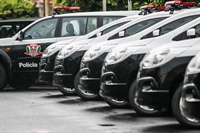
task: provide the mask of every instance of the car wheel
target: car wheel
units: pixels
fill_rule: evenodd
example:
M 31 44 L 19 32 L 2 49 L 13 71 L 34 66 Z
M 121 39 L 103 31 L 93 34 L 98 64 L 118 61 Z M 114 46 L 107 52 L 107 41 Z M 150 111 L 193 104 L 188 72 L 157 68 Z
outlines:
M 73 88 L 68 88 L 63 86 L 59 86 L 58 88 L 60 91 L 62 93 L 67 96 L 71 95 L 75 95 L 76 93 L 75 94 L 75 89 Z
M 7 83 L 7 75 L 5 67 L 1 64 L 0 65 L 0 90 L 3 90 Z
M 180 107 L 181 98 L 182 90 L 182 85 L 184 84 L 181 84 L 176 91 L 173 96 L 172 103 L 172 110 L 175 117 L 180 124 L 189 128 L 198 128 L 199 130 L 200 126 L 200 121 L 198 120 L 186 118 L 181 112 Z
M 28 89 L 30 87 L 35 83 L 36 78 L 34 77 L 19 76 L 15 76 L 17 75 L 13 76 L 11 80 L 9 81 L 9 85 L 15 89 L 20 90 Z
M 136 112 L 142 116 L 157 116 L 161 115 L 161 111 L 151 108 L 147 106 L 144 106 L 140 105 L 136 102 L 137 98 L 136 97 L 137 93 L 136 89 L 137 91 L 137 85 L 136 81 L 134 81 L 131 86 L 129 92 L 129 102 L 131 106 Z
M 104 99 L 108 105 L 109 105 L 114 108 L 129 108 L 130 107 L 129 103 L 126 99 L 122 99 L 108 98 L 104 98 Z
M 99 94 L 94 94 L 96 93 L 89 92 L 79 89 L 79 73 L 77 73 L 74 81 L 74 87 L 77 95 L 82 99 L 88 101 L 100 100 L 101 98 Z

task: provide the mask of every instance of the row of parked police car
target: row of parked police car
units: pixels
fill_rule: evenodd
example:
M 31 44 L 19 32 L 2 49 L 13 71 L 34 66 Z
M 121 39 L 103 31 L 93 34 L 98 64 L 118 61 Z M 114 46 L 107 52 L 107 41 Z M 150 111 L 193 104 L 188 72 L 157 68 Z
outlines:
M 151 5 L 143 6 L 140 11 L 91 12 L 87 13 L 74 13 L 59 15 L 54 14 L 69 8 L 59 6 L 54 8 L 54 13 L 50 16 L 39 19 L 24 28 L 11 38 L 0 39 L 0 90 L 3 90 L 7 84 L 16 89 L 26 89 L 33 85 L 37 78 L 42 82 L 46 82 L 55 86 L 65 95 L 69 95 L 76 94 L 84 100 L 98 100 L 102 98 L 112 107 L 119 108 L 124 108 L 130 106 L 139 114 L 143 116 L 160 116 L 164 114 L 172 112 L 176 118 L 181 124 L 191 128 L 200 128 L 200 8 L 193 8 L 198 4 L 194 2 L 183 2 L 180 0 L 166 2 L 164 7 L 158 7 Z

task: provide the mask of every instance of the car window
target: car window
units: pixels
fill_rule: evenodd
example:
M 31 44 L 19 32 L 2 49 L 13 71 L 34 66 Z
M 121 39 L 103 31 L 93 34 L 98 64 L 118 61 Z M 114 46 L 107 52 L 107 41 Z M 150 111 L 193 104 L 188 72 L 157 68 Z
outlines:
M 124 30 L 125 32 L 125 36 L 123 37 L 127 37 L 135 34 L 151 26 L 164 19 L 168 17 L 159 17 L 161 18 L 157 18 L 145 20 L 135 24 L 129 27 Z M 120 33 L 118 33 L 114 35 L 109 38 L 108 40 L 116 39 L 119 38 L 118 34 Z
M 195 27 L 196 36 L 194 37 L 199 38 L 200 36 L 200 24 Z
M 27 22 L 20 21 L 22 22 L 4 22 L 0 23 L 0 38 L 5 38 L 14 36 L 16 33 L 28 25 L 34 21 L 25 21 Z
M 193 27 L 195 30 L 195 36 L 189 36 L 191 37 L 187 36 L 187 31 L 185 31 L 182 33 L 178 35 L 171 40 L 175 41 L 179 41 L 189 39 L 195 38 L 199 38 L 200 36 L 200 24 L 196 25 L 198 26 Z
M 103 35 L 110 32 L 115 29 L 119 27 L 128 22 L 130 21 L 125 21 L 127 22 L 122 22 L 107 28 L 102 31 L 101 30 L 101 35 Z M 90 37 L 91 38 L 96 38 L 98 36 L 96 34 Z
M 191 16 L 182 18 L 167 24 L 164 26 L 160 28 L 160 35 L 163 35 L 173 30 L 178 28 L 179 27 L 180 27 L 185 24 L 189 22 L 198 17 L 197 15 L 195 16 Z
M 110 16 L 108 17 L 103 17 L 103 25 L 107 24 L 118 19 L 123 18 L 120 16 L 112 16 L 114 17 Z
M 87 20 L 87 17 L 71 17 L 73 18 L 66 17 L 68 18 L 63 18 L 62 21 L 62 26 L 61 33 L 60 37 L 73 36 L 77 36 L 86 34 L 85 33 L 86 24 Z
M 87 32 L 85 33 L 89 33 L 94 30 L 97 29 L 97 17 L 89 17 L 88 19 L 87 28 Z
M 27 30 L 25 31 L 24 35 L 24 39 L 33 39 L 48 38 L 53 38 L 55 35 L 55 31 L 58 19 L 56 18 L 52 19 L 50 19 L 42 21 L 34 25 Z
M 193 20 L 198 17 L 200 16 L 198 15 L 194 15 L 196 16 L 183 17 L 185 18 L 178 19 L 167 24 L 157 29 L 160 29 L 160 36 L 165 34 L 180 27 L 185 24 Z M 146 39 L 154 37 L 153 34 L 153 32 L 151 32 L 147 34 L 140 39 Z
M 119 27 L 128 22 L 130 21 L 119 23 L 106 29 L 103 31 L 102 30 L 102 35 L 103 35 Z

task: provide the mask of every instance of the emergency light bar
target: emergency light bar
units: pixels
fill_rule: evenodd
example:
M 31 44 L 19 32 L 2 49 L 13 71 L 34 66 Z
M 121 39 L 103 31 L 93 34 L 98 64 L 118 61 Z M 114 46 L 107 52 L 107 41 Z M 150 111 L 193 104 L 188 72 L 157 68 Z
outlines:
M 141 13 L 140 11 L 139 15 L 145 15 L 151 13 L 153 13 L 155 11 L 164 11 L 165 9 L 165 7 L 161 6 L 147 5 L 140 7 Z
M 183 7 L 183 8 L 188 7 L 192 7 L 197 6 L 197 3 L 195 2 L 184 2 L 181 0 L 177 0 L 173 1 L 169 1 L 165 3 L 165 6 L 171 5 Z
M 78 11 L 82 8 L 79 6 L 55 6 L 53 9 L 52 13 L 50 15 L 60 14 L 62 12 L 69 12 L 77 10 Z
M 195 2 L 184 2 L 181 0 L 176 0 L 174 1 L 169 1 L 165 3 L 166 11 L 170 11 L 170 14 L 174 14 L 173 13 L 175 9 L 181 10 L 180 9 L 192 7 L 197 6 L 197 3 Z

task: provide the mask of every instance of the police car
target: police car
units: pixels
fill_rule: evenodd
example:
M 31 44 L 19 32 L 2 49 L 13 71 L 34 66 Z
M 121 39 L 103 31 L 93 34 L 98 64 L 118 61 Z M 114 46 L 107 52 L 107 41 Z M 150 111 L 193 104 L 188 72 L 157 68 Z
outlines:
M 188 26 L 183 32 L 179 34 L 175 37 L 173 42 L 151 50 L 150 53 L 145 56 L 140 65 L 140 69 L 138 73 L 137 80 L 137 84 L 135 81 L 130 88 L 129 95 L 129 99 L 130 103 L 135 111 L 142 115 L 158 115 L 166 111 L 170 111 L 171 107 L 174 115 L 180 115 L 180 110 L 179 103 L 180 101 L 182 84 L 186 68 L 189 62 L 200 50 L 200 17 L 191 22 Z M 175 40 L 179 38 L 179 41 Z
M 179 105 L 180 107 L 181 113 L 175 113 L 175 117 L 179 122 L 181 124 L 190 128 L 200 128 L 200 88 L 200 51 L 196 56 L 192 58 L 192 59 L 188 65 L 185 73 L 183 85 L 182 89 L 182 93 Z M 200 44 L 199 45 L 200 47 Z
M 39 69 L 39 80 L 42 82 L 47 82 L 51 84 L 53 79 L 53 70 L 54 66 L 55 58 L 60 49 L 61 49 L 65 46 L 69 44 L 74 43 L 71 45 L 75 45 L 77 41 L 78 42 L 81 43 L 85 40 L 91 41 L 98 37 L 99 37 L 107 33 L 124 24 L 136 18 L 133 16 L 128 16 L 130 17 L 126 17 L 113 21 L 114 22 L 110 22 L 111 20 L 107 21 L 109 22 L 105 22 L 105 25 L 87 34 L 81 37 L 73 38 L 75 39 L 70 39 L 63 41 L 58 42 L 51 45 L 46 48 L 41 57 L 41 59 Z M 135 10 L 135 14 L 138 14 L 137 10 L 136 12 Z M 107 25 L 106 23 L 108 23 Z M 134 15 L 134 12 L 133 13 Z
M 73 13 L 57 15 L 54 13 L 50 16 L 45 17 L 37 20 L 20 31 L 15 35 L 12 38 L 0 39 L 0 82 L 0 90 L 2 90 L 5 86 L 7 84 L 16 89 L 25 89 L 30 87 L 34 83 L 38 76 L 40 57 L 45 48 L 51 44 L 60 41 L 73 38 L 78 36 L 87 34 L 90 30 L 86 27 L 92 26 L 90 25 L 95 25 L 95 28 L 98 28 L 110 20 L 115 20 L 119 18 L 127 16 L 128 14 L 132 14 L 131 11 L 121 11 L 117 12 L 95 12 Z M 56 12 L 59 7 L 56 8 Z
M 149 32 L 143 33 L 144 35 L 139 41 L 135 41 L 119 46 L 115 47 L 106 57 L 104 61 L 105 62 L 102 67 L 101 84 L 100 95 L 105 98 L 106 102 L 110 105 L 116 107 L 122 107 L 128 105 L 129 99 L 129 90 L 133 81 L 135 81 L 140 62 L 143 58 L 145 54 L 149 52 L 153 48 L 175 41 L 181 41 L 183 38 L 180 37 L 185 30 L 191 27 L 193 23 L 189 21 L 191 21 L 198 18 L 200 14 L 199 13 L 199 9 L 191 9 L 178 14 L 173 17 L 173 19 L 169 18 L 165 23 L 161 24 L 153 30 Z M 177 35 L 182 34 L 179 36 Z
M 145 26 L 147 27 L 156 23 L 157 22 L 162 20 L 170 16 L 169 13 L 162 13 L 160 14 L 155 14 L 144 16 L 146 17 L 139 15 L 134 15 L 133 19 L 130 22 L 123 25 L 116 29 L 111 31 L 104 35 L 94 39 L 87 39 L 80 41 L 71 43 L 71 44 L 66 46 L 61 49 L 56 58 L 55 62 L 54 71 L 53 84 L 57 86 L 58 86 L 62 93 L 67 94 L 71 93 L 75 93 L 74 88 L 77 90 L 77 80 L 79 77 L 79 71 L 81 60 L 81 59 L 84 54 L 90 47 L 94 46 L 100 42 L 109 40 L 116 41 L 120 41 L 120 38 L 124 39 L 124 38 L 128 36 L 128 35 L 122 35 L 121 37 L 121 31 L 127 30 L 130 34 L 129 35 L 134 34 L 134 28 L 139 28 L 138 31 L 141 30 L 146 29 L 140 25 L 140 22 L 149 23 L 149 24 Z

